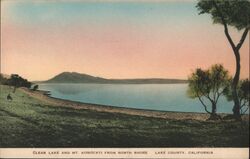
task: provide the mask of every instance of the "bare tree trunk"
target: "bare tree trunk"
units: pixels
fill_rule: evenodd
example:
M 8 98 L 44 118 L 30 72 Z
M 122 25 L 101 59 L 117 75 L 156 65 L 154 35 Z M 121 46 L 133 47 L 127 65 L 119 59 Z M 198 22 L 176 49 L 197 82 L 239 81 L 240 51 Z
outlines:
M 214 102 L 212 102 L 212 115 L 216 115 L 216 103 Z
M 231 46 L 235 56 L 236 64 L 236 70 L 232 83 L 232 94 L 234 103 L 233 112 L 233 113 L 235 117 L 240 119 L 241 118 L 240 113 L 240 104 L 238 95 L 237 90 L 238 82 L 239 84 L 240 72 L 241 67 L 240 64 L 240 53 L 239 51 L 242 45 L 243 44 L 246 37 L 249 29 L 247 27 L 245 30 L 242 35 L 241 39 L 236 47 L 232 40 L 230 35 L 229 34 L 228 29 L 226 24 L 224 24 L 225 32 L 225 34 Z
M 16 86 L 14 86 L 13 91 L 14 94 L 16 90 Z
M 238 50 L 234 50 L 234 52 L 236 59 L 236 72 L 233 79 L 232 86 L 232 92 L 234 104 L 233 111 L 233 115 L 234 113 L 235 117 L 240 117 L 240 104 L 237 91 L 237 87 L 239 82 L 240 74 L 240 67 L 241 69 L 240 62 L 240 54 Z
M 208 120 L 221 120 L 221 117 L 218 115 L 217 115 L 216 111 L 217 113 L 217 105 L 215 104 L 218 104 L 214 101 L 211 101 L 212 105 L 212 111 Z

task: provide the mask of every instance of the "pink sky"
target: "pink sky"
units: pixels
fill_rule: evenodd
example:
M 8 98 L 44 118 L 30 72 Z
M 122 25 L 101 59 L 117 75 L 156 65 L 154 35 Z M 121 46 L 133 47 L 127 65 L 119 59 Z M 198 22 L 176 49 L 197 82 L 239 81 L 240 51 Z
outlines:
M 28 17 L 16 12 L 22 12 L 22 10 L 15 11 L 14 4 L 12 9 L 7 4 L 3 5 L 1 32 L 1 72 L 7 74 L 17 73 L 30 80 L 45 80 L 52 77 L 57 74 L 66 71 L 71 71 L 109 78 L 149 78 L 153 77 L 166 78 L 177 78 L 186 79 L 189 74 L 197 67 L 206 68 L 216 63 L 221 63 L 233 74 L 235 67 L 235 59 L 232 51 L 225 37 L 222 26 L 213 24 L 209 16 L 199 15 L 191 4 L 183 4 L 182 9 L 178 15 L 175 14 L 164 17 L 160 9 L 154 10 L 154 6 L 145 6 L 142 10 L 141 6 L 134 7 L 132 12 L 139 10 L 146 13 L 138 17 L 133 17 L 130 13 L 125 11 L 121 12 L 123 6 L 115 6 L 113 11 L 114 15 L 101 15 L 84 14 L 84 17 L 64 18 L 57 15 L 61 12 L 68 12 L 70 9 L 60 5 L 56 11 L 54 8 L 46 15 L 44 11 L 37 13 L 41 19 L 37 21 L 36 17 Z M 241 77 L 246 79 L 249 75 L 249 35 L 241 49 Z M 238 41 L 242 33 L 231 29 L 231 34 L 235 41 Z M 101 8 L 104 13 L 107 6 L 105 5 Z M 26 12 L 32 12 L 32 5 L 28 4 L 31 9 Z M 34 7 L 44 7 L 41 3 Z M 148 11 L 147 7 L 152 8 L 152 12 Z M 57 3 L 53 6 L 57 8 Z M 167 6 L 171 11 L 171 6 Z M 96 6 L 90 6 L 91 9 Z

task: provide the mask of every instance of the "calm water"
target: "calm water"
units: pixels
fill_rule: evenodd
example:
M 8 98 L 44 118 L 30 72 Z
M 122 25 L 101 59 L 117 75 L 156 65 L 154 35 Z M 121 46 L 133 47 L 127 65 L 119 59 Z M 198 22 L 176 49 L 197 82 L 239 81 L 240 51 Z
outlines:
M 170 111 L 193 112 L 204 112 L 203 107 L 197 99 L 192 99 L 188 98 L 186 94 L 187 88 L 187 84 L 40 84 L 39 87 L 40 90 L 47 90 L 51 91 L 51 96 L 59 98 L 82 102 L 115 106 L 144 109 L 157 110 Z M 233 102 L 228 102 L 224 97 L 220 97 L 218 104 L 218 112 L 230 113 L 232 112 Z

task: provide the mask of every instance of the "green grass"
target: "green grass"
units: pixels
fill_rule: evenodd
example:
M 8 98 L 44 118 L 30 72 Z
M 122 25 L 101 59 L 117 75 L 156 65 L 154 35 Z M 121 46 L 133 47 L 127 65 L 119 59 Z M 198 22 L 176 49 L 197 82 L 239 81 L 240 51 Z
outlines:
M 204 122 L 192 120 L 187 120 L 183 121 L 159 119 L 121 114 L 96 112 L 88 110 L 77 110 L 69 108 L 51 106 L 44 102 L 33 98 L 27 95 L 17 88 L 16 94 L 10 93 L 14 100 L 10 102 L 6 99 L 8 93 L 12 91 L 9 87 L 0 85 L 0 147 L 87 147 L 248 147 L 249 145 L 249 122 L 229 122 L 225 121 L 217 122 Z

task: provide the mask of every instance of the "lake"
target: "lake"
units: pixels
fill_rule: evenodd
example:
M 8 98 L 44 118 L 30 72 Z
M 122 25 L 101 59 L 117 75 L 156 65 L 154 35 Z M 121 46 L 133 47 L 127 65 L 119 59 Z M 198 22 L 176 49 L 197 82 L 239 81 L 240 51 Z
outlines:
M 51 96 L 53 97 L 75 101 L 87 103 L 99 104 L 106 105 L 133 108 L 155 110 L 169 111 L 190 112 L 205 112 L 203 107 L 200 102 L 196 99 L 192 99 L 188 98 L 186 93 L 188 86 L 187 84 L 39 84 L 39 89 L 51 91 Z M 233 102 L 228 102 L 223 95 L 218 102 L 217 111 L 221 113 L 232 113 Z M 211 107 L 208 108 L 211 110 Z

